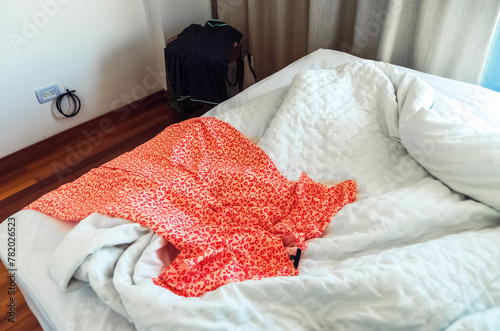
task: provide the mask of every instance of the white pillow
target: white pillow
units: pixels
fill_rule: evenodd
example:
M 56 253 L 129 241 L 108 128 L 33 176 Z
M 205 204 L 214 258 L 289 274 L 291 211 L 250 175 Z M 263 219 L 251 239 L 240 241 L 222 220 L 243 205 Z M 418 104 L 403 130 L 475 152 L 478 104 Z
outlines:
M 500 211 L 500 128 L 491 126 L 478 116 L 457 102 L 440 97 L 436 99 L 431 109 L 422 108 L 405 121 L 400 123 L 400 134 L 402 142 L 410 154 L 429 172 L 454 190 L 469 196 Z

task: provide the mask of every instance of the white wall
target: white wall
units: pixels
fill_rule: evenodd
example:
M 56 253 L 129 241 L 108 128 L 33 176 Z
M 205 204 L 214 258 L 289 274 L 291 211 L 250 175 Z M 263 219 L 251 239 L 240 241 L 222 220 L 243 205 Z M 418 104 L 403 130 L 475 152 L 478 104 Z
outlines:
M 165 71 L 165 63 L 164 54 L 165 40 L 163 32 L 163 26 L 161 13 L 160 8 L 159 0 L 144 0 L 144 5 L 146 9 L 146 14 L 149 27 L 151 35 L 152 43 L 155 55 L 157 59 L 157 71 L 162 73 L 163 78 L 166 76 Z M 162 86 L 166 91 L 167 87 L 166 79 L 163 79 L 162 79 Z
M 159 2 L 163 25 L 164 38 L 167 40 L 171 37 L 179 33 L 185 28 L 191 24 L 195 23 L 203 25 L 211 16 L 211 11 L 210 0 L 158 0 Z
M 0 3 L 0 158 L 34 143 L 164 88 L 163 37 L 168 38 L 192 23 L 203 23 L 210 18 L 210 0 L 204 0 L 38 0 L 5 0 Z M 39 104 L 35 96 L 34 90 L 56 83 L 61 90 L 67 87 L 75 90 L 82 101 L 82 109 L 76 117 L 67 119 L 56 113 L 53 102 Z
M 38 141 L 126 104 L 132 101 L 162 89 L 161 83 L 156 83 L 153 76 L 157 62 L 153 49 L 153 45 L 143 2 L 135 0 L 46 0 L 30 1 L 5 0 L 0 5 L 0 158 Z M 55 113 L 52 103 L 38 104 L 33 90 L 57 83 L 60 89 L 67 87 L 75 89 L 82 102 L 82 109 L 76 117 L 65 119 Z

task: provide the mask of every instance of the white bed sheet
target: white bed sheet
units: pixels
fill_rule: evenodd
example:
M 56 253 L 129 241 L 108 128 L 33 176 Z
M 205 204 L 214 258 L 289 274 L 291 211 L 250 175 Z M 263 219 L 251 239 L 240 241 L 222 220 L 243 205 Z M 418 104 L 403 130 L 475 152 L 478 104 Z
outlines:
M 48 260 L 66 233 L 75 225 L 63 222 L 34 211 L 22 211 L 14 216 L 17 226 L 16 232 L 17 250 L 16 260 L 17 264 L 16 280 L 31 308 L 45 330 L 65 330 L 80 329 L 84 325 L 89 329 L 100 330 L 135 329 L 127 320 L 104 305 L 88 287 L 69 294 L 64 294 L 56 286 L 49 276 L 46 267 Z M 331 68 L 358 58 L 347 54 L 329 50 L 318 50 L 292 64 L 281 71 L 269 77 L 212 110 L 208 115 L 221 115 L 227 111 L 271 90 L 290 84 L 296 73 L 303 69 Z M 479 113 L 493 125 L 500 126 L 499 117 L 494 115 L 500 102 L 499 95 L 479 87 L 401 68 L 403 70 L 413 72 L 431 85 L 437 92 L 479 109 Z M 0 242 L 7 243 L 6 222 L 0 224 Z M 1 259 L 6 263 L 6 251 L 3 246 L 0 252 Z

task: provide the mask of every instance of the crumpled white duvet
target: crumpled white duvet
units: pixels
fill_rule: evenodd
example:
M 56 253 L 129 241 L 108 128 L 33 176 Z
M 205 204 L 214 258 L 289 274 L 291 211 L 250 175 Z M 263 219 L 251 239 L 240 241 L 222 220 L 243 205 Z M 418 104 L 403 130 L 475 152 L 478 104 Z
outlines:
M 50 274 L 62 289 L 70 291 L 89 284 L 103 301 L 142 330 L 442 330 L 500 330 L 500 212 L 452 190 L 428 173 L 407 151 L 401 141 L 400 123 L 422 109 L 429 109 L 435 102 L 432 90 L 426 83 L 409 74 L 400 73 L 391 65 L 368 61 L 357 61 L 329 70 L 306 70 L 296 75 L 290 86 L 275 90 L 228 111 L 216 110 L 212 114 L 230 123 L 255 142 L 271 157 L 280 171 L 290 180 L 297 180 L 303 170 L 315 181 L 331 184 L 348 179 L 356 179 L 359 187 L 358 201 L 343 208 L 334 218 L 321 238 L 311 240 L 300 261 L 300 275 L 229 284 L 197 298 L 180 297 L 153 284 L 151 280 L 169 260 L 164 241 L 148 229 L 127 221 L 94 214 L 83 221 L 68 234 L 54 254 L 49 265 Z

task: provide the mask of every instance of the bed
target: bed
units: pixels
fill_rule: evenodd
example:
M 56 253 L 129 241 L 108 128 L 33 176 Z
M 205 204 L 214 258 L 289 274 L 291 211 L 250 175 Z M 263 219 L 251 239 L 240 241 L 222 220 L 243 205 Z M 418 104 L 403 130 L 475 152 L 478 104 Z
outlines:
M 7 265 L 8 226 L 15 224 L 16 252 L 16 282 L 44 330 L 391 330 L 500 330 L 500 170 L 500 94 L 479 87 L 387 64 L 363 60 L 342 52 L 320 49 L 302 58 L 206 113 L 230 124 L 263 150 L 287 179 L 297 181 L 304 170 L 314 181 L 330 185 L 352 179 L 358 184 L 357 200 L 343 207 L 333 218 L 320 238 L 310 240 L 300 260 L 298 276 L 278 277 L 230 283 L 196 297 L 183 297 L 154 284 L 151 279 L 176 257 L 174 249 L 152 231 L 130 221 L 93 214 L 80 223 L 62 221 L 33 210 L 20 211 L 0 225 L 1 259 Z

